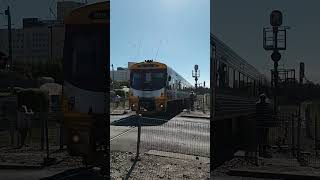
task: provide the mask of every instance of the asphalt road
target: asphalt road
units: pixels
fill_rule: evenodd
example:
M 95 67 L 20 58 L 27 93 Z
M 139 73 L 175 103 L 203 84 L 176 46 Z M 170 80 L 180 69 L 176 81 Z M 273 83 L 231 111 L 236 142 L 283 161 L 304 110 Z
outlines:
M 143 119 L 143 124 L 141 130 L 141 151 L 146 152 L 150 150 L 154 150 L 172 152 L 209 157 L 210 144 L 210 122 L 208 119 L 190 118 L 176 116 L 168 120 Z M 112 151 L 121 151 L 136 152 L 136 148 L 138 131 L 137 127 L 132 127 L 135 123 L 135 119 L 126 118 L 128 119 L 116 126 L 112 125 L 110 126 L 111 148 Z M 115 121 L 128 116 L 110 116 L 111 123 Z

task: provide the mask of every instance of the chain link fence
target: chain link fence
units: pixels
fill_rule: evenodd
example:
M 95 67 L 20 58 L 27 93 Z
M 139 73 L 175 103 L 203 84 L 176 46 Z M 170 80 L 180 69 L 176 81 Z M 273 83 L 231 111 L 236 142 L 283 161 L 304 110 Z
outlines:
M 111 113 L 118 110 L 128 110 L 129 108 L 129 102 L 128 98 L 111 98 L 110 101 L 110 111 Z
M 306 120 L 301 118 L 298 113 L 281 113 L 271 118 L 273 119 L 271 123 L 276 124 L 273 126 L 255 126 L 256 128 L 255 135 L 250 138 L 255 141 L 251 141 L 251 149 L 255 151 L 246 157 L 251 157 L 255 160 L 255 164 L 259 166 L 268 163 L 269 161 L 275 163 L 275 160 L 279 160 L 278 165 L 280 164 L 284 166 L 296 166 L 296 167 L 300 166 L 316 168 L 320 168 L 320 158 L 319 137 L 318 133 L 319 127 L 317 124 L 319 121 L 316 116 L 312 119 L 308 119 L 315 124 L 310 123 L 306 123 Z M 314 129 L 313 130 L 310 135 L 310 129 Z M 263 150 L 263 146 L 265 146 L 266 151 Z
M 194 103 L 194 106 L 196 110 L 201 111 L 206 114 L 209 114 L 210 112 L 210 94 L 205 94 L 203 95 L 197 95 L 196 99 Z
M 1 109 L 0 112 L 0 156 L 2 161 L 0 163 L 28 164 L 39 165 L 43 163 L 43 158 L 46 157 L 46 121 L 48 124 L 48 138 L 49 152 L 50 154 L 60 149 L 60 124 L 61 112 L 33 112 L 29 110 L 23 111 L 17 107 L 15 98 L 11 97 L 9 98 L 2 98 L 0 104 Z
M 113 178 L 120 177 L 124 177 L 132 179 L 159 179 L 163 178 L 180 179 L 206 179 L 209 177 L 210 149 L 210 125 L 209 121 L 187 121 L 179 117 L 173 119 L 157 118 L 151 118 L 136 116 L 131 116 L 115 122 L 111 125 L 111 156 L 111 173 Z M 127 167 L 127 174 L 122 176 L 118 174 L 124 171 L 118 167 L 122 160 L 122 167 Z M 117 155 L 121 154 L 123 160 L 117 159 Z M 128 164 L 133 165 L 128 170 Z M 130 160 L 134 157 L 134 161 Z

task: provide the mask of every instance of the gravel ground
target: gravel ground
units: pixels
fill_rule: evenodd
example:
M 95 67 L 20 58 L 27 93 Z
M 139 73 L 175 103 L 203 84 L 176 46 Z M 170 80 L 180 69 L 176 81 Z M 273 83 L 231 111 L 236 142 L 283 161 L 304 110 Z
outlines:
M 24 147 L 20 149 L 6 148 L 0 148 L 0 163 L 12 163 L 32 165 L 39 165 L 43 162 L 43 158 L 46 157 L 46 151 L 44 150 L 42 151 L 37 148 L 28 147 Z M 48 167 L 48 169 L 57 170 L 61 169 L 62 170 L 72 168 L 83 167 L 82 162 L 82 158 L 80 157 L 72 157 L 65 151 L 59 151 L 61 152 L 57 152 L 50 154 L 50 157 L 55 158 L 56 158 L 57 164 Z M 52 151 L 49 152 L 52 152 L 58 149 L 54 149 L 54 147 L 51 147 Z
M 255 167 L 255 165 L 251 162 L 247 161 L 242 158 L 234 158 L 231 160 L 226 162 L 217 168 L 213 171 L 213 176 L 216 177 L 216 176 L 219 177 L 230 176 L 226 174 L 230 169 L 244 167 Z
M 145 154 L 141 156 L 141 161 L 138 161 L 131 174 L 130 179 L 136 180 L 151 179 L 172 179 L 170 180 L 179 179 L 193 179 L 198 180 L 205 179 L 209 179 L 209 164 L 200 161 L 177 159 Z M 119 152 L 111 152 L 111 179 L 115 180 L 119 180 L 126 176 L 133 163 L 134 162 L 130 160 L 136 155 L 127 153 Z
M 247 161 L 242 158 L 234 158 L 231 160 L 226 162 L 222 165 L 214 170 L 213 173 L 213 177 L 219 177 L 219 179 L 223 179 L 230 180 L 228 179 L 233 180 L 237 179 L 242 180 L 278 180 L 276 179 L 258 178 L 248 177 L 230 176 L 226 173 L 231 169 L 236 168 L 241 168 L 246 167 L 250 168 L 251 167 L 256 167 L 253 163 L 253 161 Z
M 111 169 L 110 170 L 111 176 L 111 180 L 120 180 L 126 176 L 129 170 L 133 164 L 133 162 L 131 159 L 135 157 L 135 154 L 126 152 L 111 152 L 110 157 L 110 165 Z

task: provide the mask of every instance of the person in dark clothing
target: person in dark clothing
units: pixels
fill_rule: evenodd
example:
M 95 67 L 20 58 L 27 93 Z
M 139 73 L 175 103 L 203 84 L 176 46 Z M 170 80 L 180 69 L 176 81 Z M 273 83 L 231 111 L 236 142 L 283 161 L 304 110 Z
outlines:
M 268 143 L 269 139 L 268 140 L 269 132 L 269 127 L 272 126 L 273 119 L 272 118 L 272 113 L 273 115 L 271 104 L 265 94 L 261 94 L 259 98 L 260 98 L 258 102 L 256 104 L 256 124 L 258 147 L 259 151 L 259 155 L 263 157 L 270 158 L 272 157 L 270 153 L 267 152 Z
M 194 111 L 194 107 L 195 95 L 193 91 L 192 90 L 189 97 L 190 99 L 190 107 L 191 111 Z

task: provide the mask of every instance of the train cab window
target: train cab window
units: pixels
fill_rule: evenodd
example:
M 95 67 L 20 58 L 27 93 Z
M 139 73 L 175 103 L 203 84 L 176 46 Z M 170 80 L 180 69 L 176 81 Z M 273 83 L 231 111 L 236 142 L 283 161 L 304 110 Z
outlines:
M 149 70 L 148 72 L 141 70 L 136 70 L 131 72 L 130 83 L 131 83 L 130 86 L 131 87 L 138 90 L 158 90 L 165 87 L 166 85 L 166 76 L 164 72 L 158 71 L 150 72 Z
M 80 74 L 85 74 L 89 73 L 90 74 L 94 68 L 96 63 L 96 58 L 91 58 L 96 56 L 95 55 L 94 41 L 86 38 L 83 38 L 79 36 L 77 40 L 76 38 L 74 41 L 74 47 L 75 47 L 73 51 L 73 62 L 76 61 L 77 67 L 75 68 L 77 73 Z M 92 48 L 87 48 L 90 47 Z
M 104 91 L 105 87 L 103 82 L 105 81 L 105 69 L 103 68 L 104 60 L 108 58 L 107 47 L 107 26 L 103 25 L 66 25 L 65 34 L 64 48 L 63 53 L 63 63 L 65 80 L 77 87 L 83 89 L 87 90 L 100 91 Z
M 145 80 L 146 82 L 150 82 L 152 80 L 151 73 L 146 73 L 145 76 L 146 74 L 145 78 L 146 76 Z

